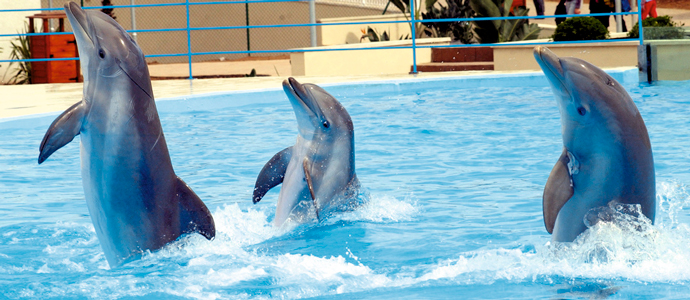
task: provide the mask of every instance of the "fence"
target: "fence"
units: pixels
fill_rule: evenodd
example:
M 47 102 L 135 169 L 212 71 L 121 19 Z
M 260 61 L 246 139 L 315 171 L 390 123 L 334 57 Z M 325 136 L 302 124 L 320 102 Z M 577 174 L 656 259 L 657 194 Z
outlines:
M 115 9 L 117 21 L 133 35 L 144 52 L 148 61 L 169 62 L 186 62 L 189 66 L 189 79 L 193 79 L 192 72 L 193 62 L 227 57 L 232 58 L 255 55 L 271 55 L 301 52 L 347 50 L 357 51 L 357 48 L 321 47 L 305 48 L 315 45 L 315 29 L 320 26 L 409 23 L 411 27 L 411 45 L 388 47 L 369 47 L 365 49 L 412 49 L 412 73 L 417 73 L 416 50 L 422 48 L 461 47 L 488 46 L 484 44 L 417 45 L 416 24 L 434 22 L 472 22 L 480 18 L 454 18 L 425 20 L 417 19 L 414 13 L 409 15 L 409 21 L 352 22 L 316 23 L 315 5 L 319 5 L 319 18 L 381 14 L 383 5 L 389 12 L 399 10 L 390 8 L 386 0 L 251 0 L 229 1 L 179 0 L 150 0 L 145 4 L 133 4 L 135 0 L 130 0 L 130 5 L 98 6 L 85 6 L 84 9 Z M 638 0 L 638 11 L 574 15 L 518 16 L 481 18 L 485 21 L 548 18 L 615 16 L 637 15 L 640 26 L 642 17 L 640 8 L 643 0 Z M 534 45 L 544 44 L 639 41 L 642 46 L 644 39 L 644 30 L 639 29 L 639 39 L 613 39 L 607 40 L 539 43 L 530 42 L 505 44 L 501 43 L 489 44 L 493 47 L 527 44 Z M 5 13 L 37 11 L 60 11 L 66 0 L 42 0 L 44 6 L 53 6 L 53 8 L 9 9 L 0 9 L 0 17 Z M 1 63 L 70 60 L 78 60 L 78 58 L 48 58 L 38 59 L 0 60 Z M 11 37 L 67 34 L 72 33 L 51 32 L 47 33 L 1 33 L 0 37 Z M 162 53 L 150 53 L 145 49 L 156 44 Z M 416 11 L 415 1 L 410 1 L 410 11 Z

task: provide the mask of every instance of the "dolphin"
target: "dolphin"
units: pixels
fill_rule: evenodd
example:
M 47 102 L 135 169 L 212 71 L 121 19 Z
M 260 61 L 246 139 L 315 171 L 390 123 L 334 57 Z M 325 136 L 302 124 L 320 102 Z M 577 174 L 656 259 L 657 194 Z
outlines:
M 282 183 L 273 224 L 280 226 L 289 218 L 298 222 L 304 222 L 312 208 L 318 220 L 331 212 L 350 209 L 356 204 L 354 200 L 358 194 L 360 185 L 355 173 L 354 130 L 352 121 L 347 111 L 334 97 L 315 84 L 301 84 L 293 78 L 283 81 L 283 88 L 295 112 L 298 128 L 298 135 L 295 144 L 277 153 L 267 162 L 258 175 L 253 194 L 253 203 L 258 203 L 270 189 Z
M 543 197 L 543 212 L 546 229 L 552 236 L 553 241 L 570 242 L 587 229 L 584 219 L 591 210 L 609 206 L 616 203 L 639 206 L 642 213 L 653 222 L 656 208 L 655 173 L 651 145 L 645 124 L 635 104 L 622 86 L 604 71 L 585 61 L 571 57 L 560 58 L 545 47 L 538 46 L 534 50 L 535 57 L 549 81 L 557 100 L 560 112 L 564 150 L 553 168 L 545 185 Z
M 81 138 L 80 148 L 83 186 L 89 213 L 109 266 L 114 267 L 137 258 L 144 252 L 159 249 L 186 233 L 197 232 L 211 240 L 215 235 L 214 221 L 208 209 L 196 194 L 174 173 L 154 100 L 148 69 L 142 51 L 125 31 L 110 17 L 98 11 L 85 11 L 71 1 L 65 5 L 66 14 L 76 37 L 84 80 L 83 99 L 62 113 L 50 126 L 41 143 L 38 164 L 43 163 L 51 154 L 71 141 L 78 134 Z

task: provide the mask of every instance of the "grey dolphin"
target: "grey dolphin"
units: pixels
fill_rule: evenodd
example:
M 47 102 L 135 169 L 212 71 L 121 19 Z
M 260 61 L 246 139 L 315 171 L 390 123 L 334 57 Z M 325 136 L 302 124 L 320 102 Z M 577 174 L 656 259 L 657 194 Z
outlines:
M 587 228 L 583 220 L 591 208 L 606 207 L 611 203 L 639 204 L 644 215 L 654 222 L 655 214 L 655 174 L 651 146 L 645 124 L 635 104 L 622 86 L 602 70 L 583 60 L 570 57 L 560 58 L 545 47 L 536 47 L 533 54 L 549 81 L 557 99 L 561 117 L 564 150 L 551 172 L 544 189 L 543 202 L 544 221 L 548 232 L 553 233 L 552 240 L 562 242 L 571 242 Z
M 98 11 L 84 11 L 76 4 L 71 2 L 65 5 L 65 10 L 77 41 L 84 81 L 84 92 L 83 99 L 65 111 L 51 125 L 40 144 L 39 164 L 46 160 L 51 154 L 68 143 L 77 135 L 81 136 L 81 159 L 83 186 L 88 209 L 105 256 L 111 268 L 137 258 L 145 251 L 158 249 L 186 233 L 197 232 L 211 240 L 215 235 L 214 221 L 208 209 L 194 192 L 174 173 L 153 96 L 148 69 L 141 50 L 124 30 L 110 17 Z
M 313 206 L 317 219 L 333 211 L 349 209 L 358 193 L 359 182 L 355 173 L 354 134 L 353 123 L 346 109 L 332 96 L 315 84 L 301 84 L 292 77 L 283 82 L 283 88 L 289 99 L 297 119 L 299 133 L 295 144 L 279 152 L 269 160 L 258 175 L 253 195 L 253 202 L 258 203 L 268 191 L 279 184 L 283 184 L 279 195 L 274 223 L 279 226 L 290 218 L 302 223 Z

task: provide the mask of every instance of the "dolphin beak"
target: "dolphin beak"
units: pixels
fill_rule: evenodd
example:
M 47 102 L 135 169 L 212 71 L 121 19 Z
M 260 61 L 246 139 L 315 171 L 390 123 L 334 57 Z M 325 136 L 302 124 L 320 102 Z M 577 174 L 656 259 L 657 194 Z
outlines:
M 319 120 L 323 114 L 320 109 L 318 104 L 309 89 L 291 77 L 283 82 L 283 87 L 285 92 L 288 96 L 293 107 L 296 113 L 299 111 L 308 115 L 310 119 Z
M 560 99 L 564 101 L 572 101 L 571 92 L 565 82 L 565 71 L 561 59 L 554 53 L 546 47 L 540 46 L 534 47 L 534 56 L 550 83 L 554 92 L 557 96 L 557 99 Z
M 544 72 L 546 73 L 547 69 L 554 76 L 558 77 L 560 79 L 564 77 L 564 73 L 559 57 L 546 47 L 542 46 L 538 46 L 534 48 L 534 54 L 535 58 Z
M 91 45 L 95 45 L 96 41 L 92 38 L 94 35 L 92 31 L 93 28 L 83 9 L 73 2 L 68 2 L 70 3 L 65 4 L 65 11 L 67 15 L 69 21 L 72 26 L 74 34 L 77 39 L 78 43 L 83 45 L 87 40 Z
M 317 103 L 316 102 L 315 98 L 312 94 L 304 85 L 300 83 L 294 78 L 291 77 L 283 83 L 284 87 L 288 86 L 294 97 L 300 101 L 308 110 L 318 118 L 319 118 L 323 115 Z

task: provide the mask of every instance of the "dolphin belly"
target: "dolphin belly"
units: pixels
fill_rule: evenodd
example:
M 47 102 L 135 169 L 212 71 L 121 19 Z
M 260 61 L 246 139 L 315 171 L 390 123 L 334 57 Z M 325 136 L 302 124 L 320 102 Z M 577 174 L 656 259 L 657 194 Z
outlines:
M 279 197 L 280 201 L 277 203 L 274 223 L 278 226 L 284 223 L 288 218 L 292 218 L 299 223 L 304 222 L 308 214 L 309 208 L 312 204 L 310 193 L 305 177 L 304 169 L 302 168 L 303 160 L 294 155 L 287 168 L 282 186 L 280 190 Z

